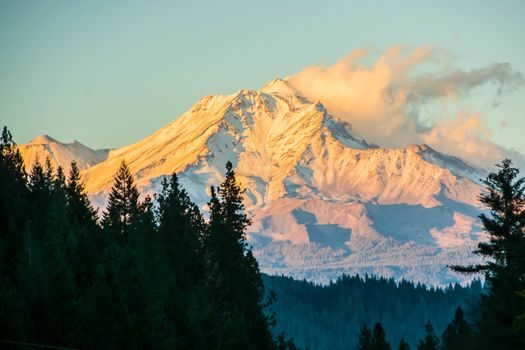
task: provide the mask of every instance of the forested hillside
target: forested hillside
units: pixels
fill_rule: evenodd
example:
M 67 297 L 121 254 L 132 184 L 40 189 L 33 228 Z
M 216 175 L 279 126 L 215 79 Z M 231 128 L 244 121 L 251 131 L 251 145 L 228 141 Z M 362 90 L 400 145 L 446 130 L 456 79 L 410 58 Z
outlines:
M 413 348 L 425 333 L 424 323 L 430 321 L 439 336 L 453 317 L 457 307 L 467 308 L 479 299 L 482 287 L 480 282 L 476 281 L 466 288 L 456 284 L 445 289 L 435 289 L 405 281 L 398 283 L 391 279 L 373 277 L 345 276 L 326 286 L 316 285 L 306 281 L 299 281 L 286 277 L 268 276 L 263 277 L 267 290 L 275 292 L 278 298 L 272 308 L 277 316 L 276 332 L 284 331 L 288 335 L 294 337 L 297 345 L 304 348 L 323 350 L 344 349 L 353 349 L 357 343 L 361 327 L 365 324 L 371 329 L 377 321 L 381 323 L 391 344 L 397 345 L 403 337 Z
M 243 192 L 237 185 L 231 163 L 227 163 L 225 181 L 216 189 L 212 187 L 209 205 L 209 219 L 205 220 L 179 184 L 175 174 L 165 180 L 155 203 L 148 196 L 142 201 L 126 162 L 122 162 L 114 180 L 107 207 L 100 218 L 90 204 L 74 162 L 67 176 L 61 167 L 54 170 L 48 158 L 44 165 L 36 161 L 29 174 L 25 173 L 23 160 L 8 130 L 4 127 L 0 144 L 0 348 L 53 347 L 87 349 L 294 349 L 293 344 L 282 337 L 274 338 L 271 333 L 273 321 L 266 310 L 268 304 L 257 262 L 245 243 L 245 229 L 250 222 L 244 213 Z

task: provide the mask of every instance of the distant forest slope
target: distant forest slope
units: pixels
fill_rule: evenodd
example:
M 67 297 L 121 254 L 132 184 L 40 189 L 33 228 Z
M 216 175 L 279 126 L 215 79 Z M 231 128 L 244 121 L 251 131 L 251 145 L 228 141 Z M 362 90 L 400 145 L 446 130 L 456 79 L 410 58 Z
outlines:
M 373 277 L 343 276 L 334 283 L 324 286 L 316 285 L 310 282 L 295 280 L 291 278 L 265 275 L 263 279 L 267 290 L 276 293 L 277 300 L 273 307 L 277 320 L 276 333 L 284 332 L 288 336 L 293 336 L 298 347 L 320 350 L 353 349 L 356 345 L 360 328 L 365 323 L 371 329 L 376 322 L 381 322 L 386 332 L 387 338 L 395 349 L 403 336 L 410 344 L 411 348 L 415 348 L 418 340 L 424 336 L 424 325 L 428 320 L 432 323 L 438 337 L 453 317 L 455 309 L 459 306 L 468 309 L 468 305 L 478 299 L 483 287 L 478 280 L 466 287 L 454 285 L 444 289 L 435 289 L 405 281 L 398 283 L 391 279 Z

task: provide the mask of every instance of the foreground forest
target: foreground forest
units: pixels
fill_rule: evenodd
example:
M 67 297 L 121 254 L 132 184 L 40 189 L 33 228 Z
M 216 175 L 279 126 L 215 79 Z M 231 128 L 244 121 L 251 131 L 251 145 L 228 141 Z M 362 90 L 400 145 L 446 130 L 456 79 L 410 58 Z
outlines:
M 122 162 L 114 181 L 105 210 L 99 215 L 90 204 L 77 167 L 73 162 L 69 175 L 52 167 L 51 161 L 37 162 L 27 175 L 21 156 L 8 130 L 4 127 L 0 143 L 0 346 L 16 348 L 49 347 L 95 349 L 297 349 L 295 342 L 285 336 L 296 336 L 299 344 L 314 349 L 359 349 L 366 350 L 409 349 L 515 349 L 525 347 L 525 180 L 518 178 L 518 171 L 507 159 L 483 181 L 487 189 L 479 198 L 489 211 L 479 216 L 490 239 L 480 244 L 476 253 L 486 258 L 479 266 L 451 266 L 457 273 L 482 274 L 487 286 L 482 290 L 479 281 L 468 287 L 453 286 L 445 290 L 429 289 L 420 285 L 377 278 L 343 277 L 331 285 L 319 286 L 283 277 L 264 277 L 246 241 L 246 229 L 250 223 L 242 205 L 244 191 L 237 184 L 232 164 L 227 162 L 224 182 L 217 188 L 211 187 L 206 218 L 179 184 L 176 173 L 165 179 L 162 190 L 154 199 L 147 197 L 142 200 L 126 163 Z
M 43 167 L 38 161 L 27 175 L 24 170 L 23 162 L 8 130 L 4 128 L 0 145 L 0 343 L 15 346 L 34 345 L 94 349 L 281 349 L 294 348 L 293 342 L 272 335 L 273 316 L 266 310 L 271 301 L 265 298 L 264 288 L 257 262 L 246 245 L 245 230 L 250 222 L 243 210 L 242 192 L 236 183 L 232 165 L 228 163 L 224 182 L 217 189 L 212 188 L 207 221 L 180 186 L 175 174 L 164 182 L 155 204 L 148 197 L 141 201 L 128 167 L 123 162 L 116 176 L 107 207 L 100 218 L 90 204 L 75 163 L 66 177 L 61 168 L 53 169 L 49 161 Z

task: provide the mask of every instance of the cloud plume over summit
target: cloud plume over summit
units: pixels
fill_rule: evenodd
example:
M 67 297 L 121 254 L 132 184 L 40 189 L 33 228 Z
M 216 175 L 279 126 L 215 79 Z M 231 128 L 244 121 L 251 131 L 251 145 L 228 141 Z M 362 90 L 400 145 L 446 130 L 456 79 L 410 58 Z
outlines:
M 462 101 L 485 87 L 491 92 L 492 106 L 496 106 L 502 94 L 519 88 L 525 81 L 521 73 L 514 70 L 509 63 L 493 63 L 476 69 L 464 70 L 455 67 L 444 52 L 426 47 L 418 48 L 410 52 L 400 47 L 393 47 L 374 59 L 371 52 L 361 49 L 352 52 L 332 66 L 311 66 L 288 78 L 288 83 L 301 94 L 313 101 L 320 100 L 334 114 L 350 122 L 359 135 L 379 145 L 389 147 L 401 147 L 413 143 L 426 143 L 440 150 L 466 159 L 480 166 L 492 165 L 506 156 L 523 158 L 515 152 L 507 150 L 491 141 L 491 133 L 479 111 L 474 112 L 462 105 Z

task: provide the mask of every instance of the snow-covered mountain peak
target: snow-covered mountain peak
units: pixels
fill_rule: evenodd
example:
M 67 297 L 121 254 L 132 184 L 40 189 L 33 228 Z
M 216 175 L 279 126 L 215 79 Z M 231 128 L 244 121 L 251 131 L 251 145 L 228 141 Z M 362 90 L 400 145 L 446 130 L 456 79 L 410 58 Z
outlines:
M 154 134 L 135 144 L 112 151 L 108 160 L 86 171 L 87 187 L 90 192 L 106 191 L 111 185 L 113 175 L 124 158 L 143 184 L 172 172 L 181 172 L 194 167 L 202 167 L 216 179 L 222 171 L 224 164 L 227 160 L 233 161 L 244 176 L 256 175 L 271 183 L 269 193 L 278 196 L 284 194 L 283 179 L 292 171 L 295 164 L 308 146 L 314 142 L 320 143 L 327 134 L 343 143 L 361 148 L 366 144 L 352 137 L 350 126 L 331 117 L 321 103 L 312 103 L 296 95 L 283 95 L 276 92 L 269 94 L 264 92 L 251 90 L 242 90 L 230 95 L 212 95 L 204 97 L 185 113 Z M 275 81 L 276 85 L 286 83 L 283 81 Z
M 354 136 L 350 123 L 332 117 L 321 102 L 313 103 L 295 94 L 286 94 L 290 91 L 286 80 L 275 79 L 259 91 L 242 90 L 230 95 L 210 95 L 201 99 L 188 111 L 154 134 L 134 144 L 112 151 L 108 159 L 85 172 L 87 189 L 92 193 L 103 193 L 110 188 L 115 173 L 122 160 L 126 160 L 143 187 L 149 187 L 160 177 L 176 172 L 184 173 L 189 171 L 208 175 L 199 177 L 202 188 L 219 182 L 225 161 L 232 161 L 251 194 L 250 205 L 260 207 L 273 200 L 285 196 L 320 196 L 324 198 L 358 198 L 386 203 L 411 203 L 431 207 L 440 203 L 437 198 L 444 182 L 451 188 L 458 180 L 452 174 L 462 177 L 477 170 L 456 158 L 444 155 L 425 145 L 413 145 L 397 150 L 381 149 Z M 421 182 L 422 175 L 429 177 Z M 265 188 L 261 191 L 262 182 Z
M 426 145 L 412 145 L 404 148 L 384 149 L 354 136 L 351 124 L 331 115 L 322 103 L 308 100 L 300 96 L 283 79 L 276 79 L 259 90 L 242 90 L 229 95 L 211 95 L 204 97 L 186 112 L 155 133 L 136 143 L 110 152 L 108 159 L 83 171 L 87 189 L 96 205 L 103 207 L 114 176 L 122 160 L 126 160 L 144 194 L 158 192 L 162 178 L 176 172 L 195 203 L 202 205 L 208 200 L 208 187 L 222 182 L 225 162 L 232 161 L 242 187 L 246 189 L 246 207 L 254 222 L 249 237 L 257 247 L 256 254 L 265 272 L 292 273 L 299 277 L 311 277 L 313 272 L 325 267 L 337 271 L 356 263 L 353 257 L 360 256 L 360 266 L 368 267 L 371 258 L 377 266 L 395 265 L 396 277 L 407 277 L 404 252 L 425 265 L 442 250 L 453 250 L 450 255 L 457 258 L 459 248 L 469 251 L 478 239 L 479 223 L 475 220 L 480 208 L 476 198 L 482 188 L 474 181 L 481 171 L 456 158 L 441 153 Z M 389 255 L 390 259 L 380 260 L 394 248 L 404 254 Z M 443 259 L 432 260 L 443 275 Z
M 27 144 L 19 145 L 19 149 L 24 159 L 26 171 L 30 171 L 37 160 L 42 164 L 49 158 L 54 168 L 61 167 L 67 172 L 70 168 L 71 162 L 75 161 L 80 169 L 85 169 L 101 162 L 107 158 L 108 150 L 94 150 L 75 140 L 71 143 L 63 143 L 55 139 L 48 135 L 39 135 Z
M 259 91 L 269 94 L 290 95 L 297 95 L 297 90 L 294 89 L 287 81 L 280 78 L 276 78 L 262 87 Z
M 29 144 L 42 144 L 57 143 L 59 142 L 55 139 L 46 134 L 44 134 L 36 137 L 29 142 Z

